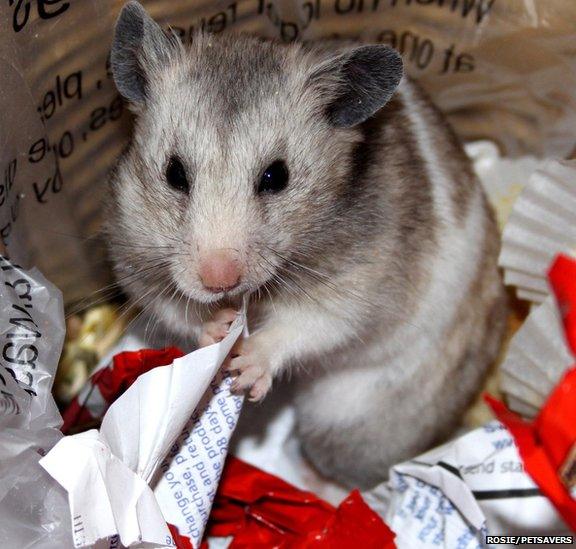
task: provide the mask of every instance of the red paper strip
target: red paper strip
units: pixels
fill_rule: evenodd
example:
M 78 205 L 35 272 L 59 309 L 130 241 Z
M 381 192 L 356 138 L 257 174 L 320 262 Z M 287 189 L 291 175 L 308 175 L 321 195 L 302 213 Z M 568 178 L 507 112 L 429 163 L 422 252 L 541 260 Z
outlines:
M 214 503 L 206 535 L 217 537 L 234 536 L 230 549 L 282 547 L 294 549 L 323 548 L 344 549 L 357 545 L 364 548 L 393 549 L 395 536 L 378 515 L 368 507 L 356 489 L 336 508 L 313 494 L 299 489 L 234 457 L 228 457 Z
M 576 356 L 576 260 L 564 255 L 559 255 L 554 262 L 549 271 L 548 276 L 555 293 L 561 315 L 563 320 L 567 342 L 573 354 Z
M 172 524 L 168 524 L 169 529 L 172 536 L 176 545 L 176 549 L 194 549 L 190 539 L 185 536 L 180 534 L 178 528 Z M 208 544 L 202 543 L 199 549 L 208 549 Z

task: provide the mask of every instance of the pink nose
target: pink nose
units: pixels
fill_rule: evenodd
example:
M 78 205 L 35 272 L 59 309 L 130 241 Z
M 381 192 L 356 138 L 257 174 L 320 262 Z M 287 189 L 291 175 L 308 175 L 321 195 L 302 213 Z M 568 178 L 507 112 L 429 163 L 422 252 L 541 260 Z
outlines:
M 200 259 L 198 272 L 203 285 L 208 290 L 215 293 L 231 290 L 240 283 L 241 272 L 237 255 L 234 251 L 223 249 L 221 250 L 214 250 L 207 253 Z

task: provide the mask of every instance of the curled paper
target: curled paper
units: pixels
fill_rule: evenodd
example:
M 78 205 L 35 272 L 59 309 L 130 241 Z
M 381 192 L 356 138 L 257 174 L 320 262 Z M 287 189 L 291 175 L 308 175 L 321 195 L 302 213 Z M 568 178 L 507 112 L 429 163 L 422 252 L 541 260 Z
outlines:
M 165 519 L 177 528 L 180 535 L 190 538 L 194 547 L 199 547 L 217 489 L 227 453 L 229 441 L 235 429 L 244 398 L 230 393 L 231 378 L 219 372 L 209 386 L 199 404 L 160 466 L 161 477 L 153 489 Z
M 576 161 L 556 161 L 550 160 L 534 173 L 515 203 L 503 232 L 501 253 L 499 259 L 500 266 L 504 268 L 505 283 L 516 287 L 517 297 L 537 303 L 543 302 L 549 294 L 547 278 L 547 270 L 557 253 L 576 253 Z
M 563 375 L 575 363 L 568 344 L 572 333 L 569 327 L 570 313 L 576 306 L 571 303 L 576 303 L 576 262 L 566 256 L 559 256 L 549 274 L 556 296 L 551 295 L 540 305 L 534 308 L 518 331 L 511 340 L 506 357 L 501 366 L 501 387 L 507 398 L 507 402 L 510 409 L 526 417 L 535 417 Z M 563 315 L 566 328 L 562 325 Z M 558 307 L 557 298 L 560 303 Z
M 229 437 L 235 426 L 242 402 L 241 397 L 230 396 L 227 387 L 229 380 L 222 375 L 215 377 L 221 365 L 245 327 L 246 300 L 241 312 L 231 326 L 228 335 L 220 342 L 176 359 L 172 364 L 155 368 L 140 376 L 106 412 L 100 430 L 66 437 L 41 461 L 41 465 L 68 491 L 74 534 L 74 547 L 85 547 L 117 534 L 124 547 L 144 542 L 155 543 L 164 547 L 175 546 L 166 522 L 176 525 L 180 534 L 189 536 L 194 547 L 199 546 L 226 453 Z M 223 418 L 221 430 L 215 428 L 216 417 Z M 92 485 L 89 498 L 85 488 Z

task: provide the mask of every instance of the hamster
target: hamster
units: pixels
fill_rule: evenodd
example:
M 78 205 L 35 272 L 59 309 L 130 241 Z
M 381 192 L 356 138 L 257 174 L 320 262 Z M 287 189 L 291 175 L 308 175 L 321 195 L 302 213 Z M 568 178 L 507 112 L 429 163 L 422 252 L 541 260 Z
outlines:
M 277 376 L 294 373 L 300 385 L 295 401 L 302 450 L 320 473 L 349 486 L 370 487 L 386 478 L 390 465 L 419 453 L 448 436 L 479 389 L 485 372 L 497 355 L 505 325 L 505 296 L 497 265 L 499 236 L 488 202 L 451 128 L 419 87 L 404 75 L 400 55 L 383 45 L 362 45 L 342 42 L 281 44 L 248 36 L 196 34 L 188 47 L 160 28 L 137 2 L 128 2 L 119 16 L 110 55 L 115 84 L 136 115 L 132 140 L 111 175 L 106 232 L 115 272 L 134 304 L 145 306 L 175 334 L 198 337 L 204 345 L 223 338 L 240 296 L 250 291 L 251 336 L 240 345 L 227 365 L 235 375 L 234 390 L 245 391 L 253 401 L 264 398 Z

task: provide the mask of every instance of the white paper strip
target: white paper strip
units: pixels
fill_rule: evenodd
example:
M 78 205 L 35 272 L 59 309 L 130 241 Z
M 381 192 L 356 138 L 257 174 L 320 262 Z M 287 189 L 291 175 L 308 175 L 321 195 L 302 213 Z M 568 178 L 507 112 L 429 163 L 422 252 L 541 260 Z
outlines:
M 195 547 L 199 547 L 227 454 L 228 444 L 236 425 L 243 402 L 243 397 L 234 395 L 229 392 L 231 377 L 224 377 L 221 371 L 210 385 L 202 401 L 198 406 L 175 443 L 161 466 L 162 475 L 154 490 L 155 495 L 167 522 L 176 526 L 180 534 L 191 538 Z

